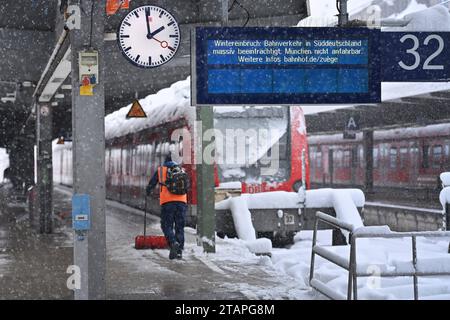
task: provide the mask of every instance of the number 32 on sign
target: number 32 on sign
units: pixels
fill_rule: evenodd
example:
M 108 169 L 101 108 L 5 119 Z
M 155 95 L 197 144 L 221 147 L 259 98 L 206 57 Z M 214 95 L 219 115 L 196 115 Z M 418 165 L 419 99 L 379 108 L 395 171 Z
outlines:
M 382 32 L 381 42 L 382 54 L 382 81 L 389 82 L 399 81 L 400 82 L 411 82 L 418 81 L 422 82 L 431 81 L 429 82 L 448 81 L 450 78 L 450 59 L 448 59 L 450 52 L 450 32 L 412 32 L 408 33 L 402 32 Z

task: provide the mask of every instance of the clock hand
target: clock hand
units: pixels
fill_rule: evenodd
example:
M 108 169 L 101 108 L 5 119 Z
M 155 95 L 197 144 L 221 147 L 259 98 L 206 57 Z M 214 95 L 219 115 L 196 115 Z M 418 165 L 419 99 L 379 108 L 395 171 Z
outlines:
M 155 32 L 150 33 L 150 37 L 153 37 L 157 34 L 165 29 L 164 25 L 163 27 L 162 25 L 161 27 L 154 31 Z
M 145 15 L 147 30 L 148 34 L 147 32 L 147 38 L 150 39 L 152 38 L 152 34 L 151 32 L 149 19 L 150 15 L 150 10 L 151 9 L 147 8 L 145 10 Z
M 167 48 L 168 46 L 168 42 L 166 41 L 161 41 L 153 37 L 154 40 L 160 43 L 160 44 L 162 48 Z

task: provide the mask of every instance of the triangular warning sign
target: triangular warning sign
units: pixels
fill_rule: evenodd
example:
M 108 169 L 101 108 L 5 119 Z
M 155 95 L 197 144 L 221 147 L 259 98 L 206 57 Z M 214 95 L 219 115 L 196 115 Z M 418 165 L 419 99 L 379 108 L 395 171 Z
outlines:
M 147 116 L 143 109 L 138 100 L 135 100 L 133 103 L 131 108 L 130 109 L 130 110 L 126 116 L 127 120 L 129 118 L 146 118 Z
M 59 137 L 58 142 L 57 140 L 57 144 L 65 144 L 64 137 Z

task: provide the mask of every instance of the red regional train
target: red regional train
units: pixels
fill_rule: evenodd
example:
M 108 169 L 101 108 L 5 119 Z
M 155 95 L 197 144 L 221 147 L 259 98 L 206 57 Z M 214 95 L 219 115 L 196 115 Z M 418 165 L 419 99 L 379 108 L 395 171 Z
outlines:
M 196 141 L 195 108 L 190 106 L 189 91 L 189 82 L 181 81 L 140 101 L 149 118 L 125 120 L 129 107 L 124 108 L 109 115 L 105 119 L 106 149 L 105 161 L 107 198 L 138 208 L 144 208 L 145 188 L 149 180 L 169 152 L 179 155 L 183 165 L 190 176 L 193 187 L 188 194 L 189 210 L 187 220 L 189 225 L 195 224 L 197 199 L 195 158 L 197 159 Z M 296 191 L 302 183 L 302 152 L 304 151 L 306 182 L 309 186 L 309 176 L 308 151 L 305 122 L 302 109 L 296 106 L 288 107 L 216 107 L 214 113 L 214 127 L 223 134 L 225 143 L 219 144 L 217 135 L 215 141 L 218 154 L 226 158 L 225 150 L 234 149 L 243 132 L 245 139 L 245 163 L 230 164 L 226 161 L 215 163 L 216 175 L 220 183 L 220 188 L 235 188 L 238 184 L 242 193 L 255 193 L 273 191 Z M 70 143 L 53 146 L 53 176 L 55 184 L 72 185 L 72 147 Z M 277 146 L 278 163 L 271 175 L 265 176 L 260 173 L 271 166 L 270 159 L 274 146 Z M 159 198 L 150 196 L 148 206 L 149 210 L 159 214 Z M 229 139 L 227 130 L 235 134 Z M 266 134 L 260 134 L 262 128 Z M 257 132 L 256 136 L 249 131 Z M 228 148 L 220 148 L 225 144 Z
M 426 197 L 427 193 L 437 194 L 438 181 L 439 173 L 450 170 L 450 123 L 422 127 L 391 129 L 374 132 L 373 168 L 374 191 L 386 190 L 386 195 L 390 194 L 395 197 L 395 190 L 399 191 L 404 190 L 415 197 Z M 365 176 L 365 163 L 362 133 L 358 133 L 355 140 L 344 140 L 342 134 L 308 136 L 309 145 L 311 184 L 315 186 L 345 186 L 360 187 L 364 186 Z

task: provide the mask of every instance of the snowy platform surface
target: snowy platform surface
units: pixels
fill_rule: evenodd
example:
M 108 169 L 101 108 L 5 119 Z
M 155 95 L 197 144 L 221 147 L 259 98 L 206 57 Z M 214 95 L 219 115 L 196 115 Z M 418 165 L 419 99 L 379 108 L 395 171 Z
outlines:
M 117 299 L 186 299 L 190 300 L 217 299 L 237 300 L 242 299 L 287 299 L 298 300 L 327 298 L 312 290 L 308 283 L 312 240 L 312 232 L 304 231 L 295 236 L 295 244 L 288 248 L 281 249 L 271 248 L 271 257 L 252 254 L 248 242 L 238 239 L 216 239 L 216 254 L 206 254 L 196 245 L 195 230 L 186 227 L 187 242 L 183 260 L 169 261 L 168 250 L 135 250 L 133 246 L 134 236 L 142 233 L 142 212 L 111 201 L 107 201 L 107 288 L 108 298 Z M 71 299 L 73 294 L 65 287 L 67 278 L 66 270 L 72 259 L 72 241 L 70 229 L 60 229 L 56 235 L 41 237 L 29 232 L 23 208 L 1 206 L 0 215 L 0 247 L 0 299 L 10 298 L 19 299 Z M 357 250 L 359 268 L 370 273 L 386 270 L 410 270 L 411 239 L 376 240 L 359 239 Z M 373 276 L 359 278 L 359 295 L 361 299 L 413 299 L 413 281 L 411 277 L 382 278 Z M 447 252 L 449 239 L 432 239 L 418 238 L 418 268 L 439 268 L 448 269 L 450 262 Z M 315 273 L 320 280 L 345 295 L 348 272 L 317 256 Z M 450 299 L 450 277 L 419 277 L 419 299 Z M 56 213 L 70 208 L 70 190 L 57 188 L 55 193 Z M 161 234 L 158 218 L 153 216 L 150 220 L 149 234 Z M 332 251 L 345 262 L 348 256 L 348 248 L 344 247 L 326 248 Z M 331 231 L 319 231 L 319 244 L 331 244 Z

